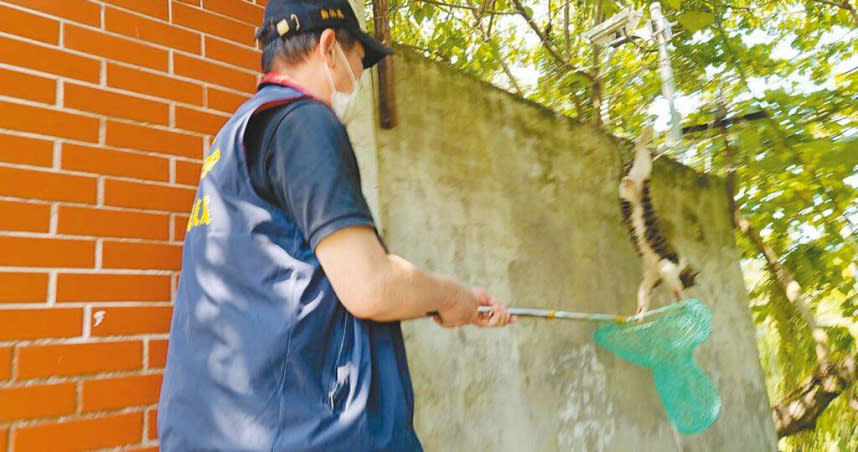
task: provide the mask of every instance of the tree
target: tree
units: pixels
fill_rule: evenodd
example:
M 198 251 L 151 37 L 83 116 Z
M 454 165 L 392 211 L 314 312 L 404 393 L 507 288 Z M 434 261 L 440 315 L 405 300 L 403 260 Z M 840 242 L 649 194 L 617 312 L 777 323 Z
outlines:
M 676 24 L 670 48 L 678 95 L 698 101 L 699 109 L 686 115 L 686 124 L 713 124 L 686 135 L 682 148 L 665 151 L 687 165 L 726 177 L 732 193 L 737 240 L 747 269 L 749 291 L 775 422 L 784 447 L 809 450 L 831 446 L 858 451 L 858 394 L 855 371 L 858 306 L 858 62 L 858 11 L 854 0 L 662 0 L 666 16 Z M 654 116 L 647 107 L 661 96 L 656 53 L 651 45 L 636 41 L 615 49 L 596 49 L 584 36 L 586 30 L 625 7 L 649 9 L 641 0 L 389 0 L 392 39 L 465 72 L 565 114 L 595 124 L 616 135 L 631 138 Z M 749 116 L 756 119 L 726 121 Z

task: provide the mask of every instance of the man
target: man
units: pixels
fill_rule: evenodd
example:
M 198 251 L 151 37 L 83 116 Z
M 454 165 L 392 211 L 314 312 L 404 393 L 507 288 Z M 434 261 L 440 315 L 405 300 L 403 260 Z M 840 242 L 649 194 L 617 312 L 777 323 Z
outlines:
M 423 317 L 432 312 L 441 326 L 504 326 L 512 320 L 503 305 L 480 289 L 469 289 L 450 278 L 424 272 L 402 258 L 385 252 L 361 190 L 358 169 L 346 129 L 362 71 L 393 52 L 362 31 L 347 0 L 269 0 L 257 38 L 263 46 L 263 78 L 257 94 L 240 107 L 217 135 L 204 161 L 199 188 L 188 225 L 158 416 L 161 451 L 219 450 L 278 451 L 410 451 L 422 449 L 413 428 L 413 396 L 399 321 Z M 480 305 L 492 307 L 491 315 L 478 315 Z

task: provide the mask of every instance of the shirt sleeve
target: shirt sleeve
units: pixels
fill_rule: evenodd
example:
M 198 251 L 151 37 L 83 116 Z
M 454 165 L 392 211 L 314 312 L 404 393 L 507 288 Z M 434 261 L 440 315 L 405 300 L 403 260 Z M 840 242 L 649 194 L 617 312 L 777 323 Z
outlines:
M 358 225 L 364 225 L 375 229 L 375 225 L 362 191 L 358 166 L 346 129 L 327 106 L 316 101 L 302 101 L 281 118 L 269 143 L 266 156 L 267 172 L 273 194 L 290 217 L 295 221 L 313 250 L 323 238 L 340 229 Z

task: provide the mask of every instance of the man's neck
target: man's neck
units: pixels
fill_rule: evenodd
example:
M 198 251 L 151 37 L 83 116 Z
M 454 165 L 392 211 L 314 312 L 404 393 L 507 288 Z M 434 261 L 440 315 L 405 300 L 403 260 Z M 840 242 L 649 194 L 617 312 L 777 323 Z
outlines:
M 281 65 L 275 65 L 274 72 L 276 77 L 286 82 L 285 84 L 291 85 L 295 88 L 329 105 L 330 107 L 330 94 L 329 83 L 325 74 L 321 74 L 324 69 L 320 71 L 316 66 L 313 61 L 309 60 L 295 67 L 285 68 Z

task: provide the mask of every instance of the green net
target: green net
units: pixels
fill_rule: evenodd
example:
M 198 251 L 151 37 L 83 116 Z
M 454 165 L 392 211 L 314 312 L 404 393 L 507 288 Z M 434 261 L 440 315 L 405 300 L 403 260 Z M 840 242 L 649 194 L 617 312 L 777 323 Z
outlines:
M 593 338 L 598 344 L 630 362 L 646 367 L 652 371 L 656 388 L 669 418 L 681 434 L 694 434 L 707 428 L 720 416 L 721 398 L 714 384 L 705 374 L 693 358 L 694 349 L 707 339 L 712 329 L 711 311 L 697 299 L 688 299 L 652 311 L 639 321 L 605 325 L 594 331 Z

